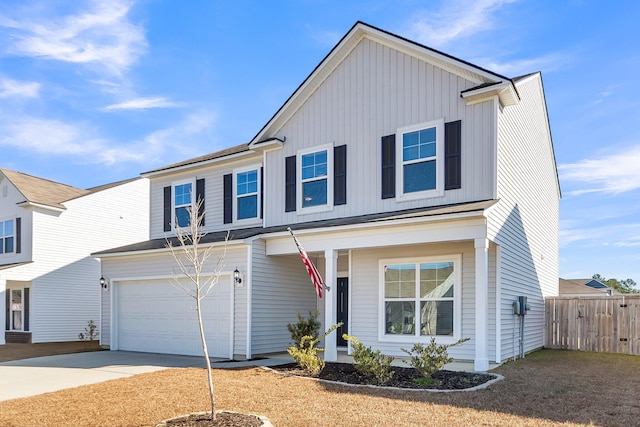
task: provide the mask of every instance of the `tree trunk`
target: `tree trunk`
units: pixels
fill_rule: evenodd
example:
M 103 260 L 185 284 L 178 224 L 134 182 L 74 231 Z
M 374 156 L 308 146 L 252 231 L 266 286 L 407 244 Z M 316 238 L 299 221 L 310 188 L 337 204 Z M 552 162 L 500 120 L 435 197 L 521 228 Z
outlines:
M 202 318 L 201 311 L 201 299 L 198 291 L 196 299 L 196 308 L 202 346 L 206 363 L 208 378 L 209 390 L 211 407 L 212 419 L 214 422 L 216 418 L 215 398 L 211 364 L 209 357 L 208 348 L 206 342 L 204 331 Z

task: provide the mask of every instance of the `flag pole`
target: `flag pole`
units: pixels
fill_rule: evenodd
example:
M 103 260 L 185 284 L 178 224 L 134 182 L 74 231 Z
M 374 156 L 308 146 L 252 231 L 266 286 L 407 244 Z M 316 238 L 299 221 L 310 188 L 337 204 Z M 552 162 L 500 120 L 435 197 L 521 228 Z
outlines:
M 330 291 L 330 287 L 325 284 L 317 269 L 300 243 L 290 227 L 287 227 L 287 231 L 289 231 L 299 251 L 301 257 L 314 286 L 317 292 L 319 298 L 322 298 L 322 290 Z

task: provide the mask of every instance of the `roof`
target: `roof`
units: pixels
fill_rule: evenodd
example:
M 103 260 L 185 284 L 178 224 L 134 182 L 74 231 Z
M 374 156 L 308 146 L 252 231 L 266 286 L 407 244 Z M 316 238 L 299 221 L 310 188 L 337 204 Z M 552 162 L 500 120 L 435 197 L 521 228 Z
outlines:
M 162 172 L 196 164 L 209 162 L 215 160 L 229 156 L 235 155 L 250 151 L 249 144 L 245 143 L 232 147 L 228 148 L 208 154 L 194 158 L 175 163 L 156 169 L 142 173 L 142 176 L 156 174 Z
M 42 205 L 65 209 L 63 202 L 84 195 L 88 194 L 92 191 L 74 187 L 64 184 L 41 178 L 36 177 L 20 172 L 0 168 L 0 172 L 8 179 L 25 198 L 25 201 Z
M 565 279 L 559 278 L 559 295 L 563 296 L 568 295 L 582 295 L 586 296 L 603 295 L 609 295 L 613 294 L 613 290 L 602 283 L 592 279 Z M 589 286 L 589 282 L 595 282 L 600 285 Z
M 370 214 L 357 216 L 300 223 L 293 225 L 284 225 L 268 227 L 256 227 L 232 230 L 230 231 L 229 240 L 243 240 L 273 233 L 285 232 L 289 226 L 296 231 L 370 223 L 370 224 L 425 217 L 432 217 L 465 213 L 481 213 L 495 204 L 498 200 L 485 200 L 473 202 L 441 206 L 416 208 L 398 211 Z M 91 255 L 96 256 L 155 250 L 166 248 L 166 238 L 159 238 L 94 253 Z M 201 243 L 212 243 L 223 242 L 227 235 L 227 231 L 209 232 L 202 238 Z M 179 245 L 176 237 L 169 239 L 174 246 Z

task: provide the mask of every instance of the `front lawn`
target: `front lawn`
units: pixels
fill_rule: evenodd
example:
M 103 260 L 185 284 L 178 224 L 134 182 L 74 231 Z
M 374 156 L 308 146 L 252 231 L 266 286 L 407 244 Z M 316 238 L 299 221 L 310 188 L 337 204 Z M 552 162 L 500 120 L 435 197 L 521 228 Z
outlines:
M 640 415 L 640 357 L 608 354 L 544 350 L 529 355 L 523 360 L 506 363 L 495 371 L 506 378 L 484 390 L 469 392 L 437 393 L 347 387 L 280 375 L 257 368 L 227 370 L 218 368 L 214 373 L 218 408 L 267 416 L 275 426 L 454 426 L 467 425 L 510 426 L 593 425 L 620 426 L 637 425 Z M 33 397 L 0 402 L 0 426 L 154 426 L 158 421 L 181 414 L 207 409 L 208 395 L 205 369 L 171 369 Z

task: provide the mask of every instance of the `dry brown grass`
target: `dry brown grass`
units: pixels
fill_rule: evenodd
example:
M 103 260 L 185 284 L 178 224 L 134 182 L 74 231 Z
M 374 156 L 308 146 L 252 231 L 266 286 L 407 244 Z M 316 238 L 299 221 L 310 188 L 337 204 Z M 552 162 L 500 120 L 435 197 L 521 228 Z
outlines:
M 640 357 L 620 355 L 545 350 L 528 355 L 524 360 L 505 364 L 495 371 L 506 378 L 486 390 L 474 392 L 438 393 L 381 390 L 348 387 L 283 376 L 256 368 L 214 371 L 214 378 L 219 409 L 266 415 L 276 426 L 457 426 L 461 425 L 496 426 L 546 426 L 590 424 L 612 426 L 636 426 L 640 417 Z M 193 369 L 172 369 L 0 403 L 0 426 L 150 426 L 165 418 L 194 411 L 206 410 L 208 397 L 205 370 Z

